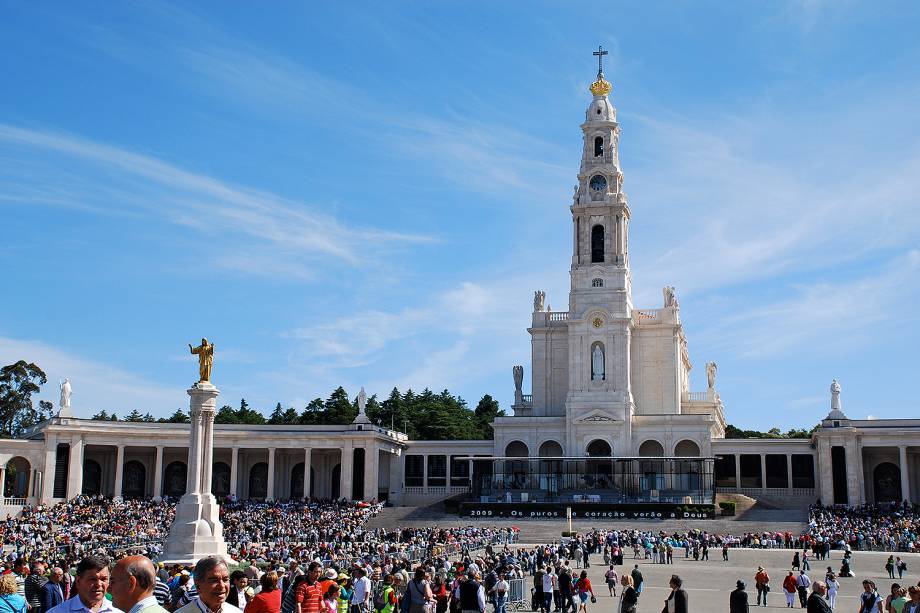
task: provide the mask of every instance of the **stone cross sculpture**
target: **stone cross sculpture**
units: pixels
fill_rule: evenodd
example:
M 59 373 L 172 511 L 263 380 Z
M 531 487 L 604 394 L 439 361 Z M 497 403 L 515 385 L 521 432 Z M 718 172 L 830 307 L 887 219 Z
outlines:
M 840 396 L 841 388 L 840 384 L 834 378 L 830 387 L 831 397 L 831 410 L 841 410 Z
M 543 312 L 544 310 L 545 292 L 541 290 L 536 290 L 534 296 L 534 312 Z
M 717 372 L 717 366 L 715 362 L 711 361 L 706 363 L 706 372 L 707 376 L 708 388 L 711 390 L 715 388 L 715 383 Z
M 67 417 L 71 416 L 71 411 L 70 409 L 71 405 L 70 401 L 72 394 L 71 384 L 69 382 L 69 378 L 65 378 L 60 383 L 60 394 L 59 411 L 58 416 Z

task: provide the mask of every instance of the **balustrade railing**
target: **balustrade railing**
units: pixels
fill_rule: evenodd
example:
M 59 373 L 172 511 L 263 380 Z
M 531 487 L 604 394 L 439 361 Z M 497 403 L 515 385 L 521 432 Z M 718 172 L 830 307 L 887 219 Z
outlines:
M 522 394 L 522 399 L 525 404 L 533 402 L 533 398 L 532 394 L 524 394 L 523 396 Z
M 634 311 L 634 319 L 639 323 L 651 323 L 660 320 L 660 309 L 643 309 Z
M 27 498 L 23 497 L 5 497 L 2 499 L 4 505 L 9 506 L 25 506 L 27 503 Z
M 561 311 L 557 312 L 549 312 L 549 322 L 556 322 L 567 321 L 569 318 L 569 312 L 565 311 L 565 312 Z

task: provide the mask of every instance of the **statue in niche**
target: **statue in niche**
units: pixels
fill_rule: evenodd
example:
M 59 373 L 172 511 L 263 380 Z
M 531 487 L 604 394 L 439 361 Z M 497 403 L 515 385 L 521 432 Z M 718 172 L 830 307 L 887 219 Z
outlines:
M 522 387 L 524 370 L 522 365 L 517 365 L 513 367 L 513 375 L 516 393 L 522 392 Z
M 545 292 L 541 290 L 537 290 L 539 291 L 535 291 L 534 298 L 534 312 L 544 312 Z
M 679 308 L 679 303 L 676 297 L 676 291 L 675 287 L 671 286 L 666 286 L 663 288 L 664 302 L 664 307 L 667 308 L 671 307 L 675 308 Z
M 715 383 L 717 371 L 717 366 L 715 362 L 710 361 L 705 364 L 707 377 L 708 387 L 711 390 L 715 388 Z
M 599 343 L 597 343 L 593 346 L 591 359 L 592 371 L 592 375 L 591 377 L 592 381 L 600 381 L 605 380 L 605 367 L 604 352 Z
M 831 410 L 840 410 L 841 408 L 840 397 L 841 387 L 839 383 L 834 378 L 830 387 L 831 397 Z

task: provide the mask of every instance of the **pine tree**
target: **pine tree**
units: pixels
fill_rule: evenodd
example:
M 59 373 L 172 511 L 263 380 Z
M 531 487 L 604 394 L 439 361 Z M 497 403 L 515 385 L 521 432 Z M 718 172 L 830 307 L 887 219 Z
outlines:
M 140 412 L 136 409 L 134 409 L 125 417 L 124 421 L 131 422 L 139 422 L 143 421 L 143 417 Z

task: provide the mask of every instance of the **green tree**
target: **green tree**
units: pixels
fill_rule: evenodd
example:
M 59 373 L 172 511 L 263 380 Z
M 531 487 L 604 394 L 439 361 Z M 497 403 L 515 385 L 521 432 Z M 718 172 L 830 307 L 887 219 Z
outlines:
M 23 430 L 41 421 L 44 417 L 42 413 L 43 407 L 36 410 L 32 402 L 32 395 L 40 392 L 40 386 L 47 382 L 46 374 L 35 364 L 21 360 L 13 364 L 3 367 L 0 371 L 0 437 L 7 438 L 20 436 Z
M 215 413 L 215 423 L 220 424 L 236 424 L 237 415 L 235 410 L 230 405 L 224 405 Z
M 146 422 L 155 422 L 156 420 L 152 415 L 151 413 L 147 412 L 143 416 L 141 421 Z
M 308 404 L 300 415 L 298 422 L 303 425 L 316 425 L 321 423 L 320 419 L 324 406 L 323 400 L 321 398 L 317 398 L 308 403 Z
M 91 417 L 92 420 L 101 421 L 109 421 L 110 417 L 107 411 L 103 409 Z
M 485 440 L 492 439 L 494 435 L 494 431 L 492 425 L 496 417 L 505 415 L 498 402 L 492 398 L 490 394 L 485 394 L 480 400 L 474 411 L 476 424 L 479 430 L 480 434 L 479 438 Z
M 124 421 L 129 422 L 143 422 L 143 416 L 137 409 L 133 409 L 124 419 Z
M 183 411 L 183 409 L 179 408 L 170 416 L 166 418 L 161 418 L 157 420 L 160 423 L 189 423 L 190 421 L 189 415 Z
M 297 412 L 293 407 L 283 410 L 280 402 L 278 402 L 268 421 L 269 424 L 278 425 L 293 425 L 299 423 L 299 416 Z

